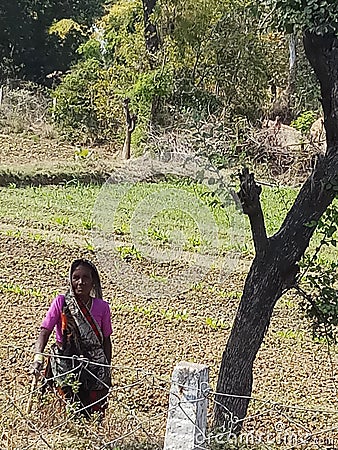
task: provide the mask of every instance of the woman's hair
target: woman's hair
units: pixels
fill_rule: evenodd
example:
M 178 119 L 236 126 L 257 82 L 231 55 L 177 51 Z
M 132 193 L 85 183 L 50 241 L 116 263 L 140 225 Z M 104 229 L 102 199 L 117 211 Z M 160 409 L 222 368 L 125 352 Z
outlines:
M 70 275 L 69 273 L 70 280 L 70 284 L 71 282 L 72 276 L 75 270 L 80 266 L 84 266 L 88 267 L 91 271 L 93 282 L 93 289 L 95 292 L 95 297 L 98 298 L 102 298 L 102 289 L 99 275 L 98 271 L 96 267 L 91 261 L 86 259 L 81 258 L 73 261 L 70 268 Z

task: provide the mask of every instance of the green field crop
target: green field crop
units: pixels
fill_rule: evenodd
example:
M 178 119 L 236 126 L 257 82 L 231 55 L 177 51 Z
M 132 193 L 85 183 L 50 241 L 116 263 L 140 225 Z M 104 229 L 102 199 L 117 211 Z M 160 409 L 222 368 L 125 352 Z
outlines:
M 74 185 L 57 186 L 27 187 L 20 188 L 13 186 L 0 189 L 0 219 L 6 223 L 17 223 L 32 227 L 49 228 L 80 232 L 88 230 L 91 219 L 92 211 L 95 200 L 100 188 L 95 185 L 90 186 Z
M 189 252 L 215 254 L 219 255 L 233 250 L 242 254 L 253 255 L 253 247 L 247 218 L 239 212 L 235 203 L 230 202 L 224 207 L 206 186 L 195 183 L 184 183 L 174 180 L 155 183 L 143 182 L 132 185 L 111 185 L 108 190 L 97 185 L 68 184 L 56 186 L 28 187 L 19 188 L 14 185 L 0 189 L 0 219 L 14 228 L 6 231 L 9 236 L 19 232 L 21 226 L 31 227 L 38 229 L 55 230 L 62 234 L 73 233 L 88 235 L 89 231 L 95 227 L 105 229 L 107 222 L 109 231 L 130 243 L 142 254 L 142 247 L 150 246 L 164 250 L 175 245 Z M 292 188 L 272 188 L 264 187 L 261 195 L 268 236 L 274 234 L 282 223 L 289 208 L 297 195 L 297 191 Z M 103 215 L 98 200 L 106 195 L 104 207 L 113 205 L 113 218 Z M 325 255 L 320 258 L 332 260 L 335 256 L 335 249 L 325 248 Z M 316 235 L 311 246 L 312 252 L 320 241 L 320 236 Z M 43 236 L 36 232 L 29 235 L 36 240 Z

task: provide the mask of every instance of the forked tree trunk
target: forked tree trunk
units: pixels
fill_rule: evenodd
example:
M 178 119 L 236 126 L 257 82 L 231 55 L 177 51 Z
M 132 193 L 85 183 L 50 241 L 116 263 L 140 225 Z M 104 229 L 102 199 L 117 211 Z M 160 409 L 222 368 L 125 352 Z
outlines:
M 338 186 L 338 39 L 333 35 L 320 36 L 310 33 L 304 33 L 304 45 L 307 56 L 315 71 L 321 84 L 322 102 L 324 113 L 324 120 L 327 136 L 327 151 L 325 156 L 319 157 L 313 172 L 304 184 L 278 232 L 273 237 L 267 238 L 260 202 L 260 187 L 256 185 L 252 175 L 244 170 L 241 176 L 241 189 L 239 193 L 243 208 L 243 212 L 249 216 L 256 251 L 256 255 L 246 280 L 243 293 L 230 336 L 223 354 L 217 385 L 217 392 L 225 394 L 216 396 L 214 416 L 214 427 L 225 425 L 234 432 L 239 432 L 249 404 L 249 397 L 252 391 L 253 377 L 252 373 L 254 361 L 269 325 L 274 306 L 283 293 L 295 284 L 298 270 L 298 262 L 304 254 L 315 229 L 307 224 L 319 219 L 335 197 L 333 186 Z
M 125 117 L 125 125 L 126 134 L 124 143 L 121 154 L 121 159 L 126 160 L 130 159 L 131 155 L 131 139 L 132 133 L 135 129 L 136 123 L 136 115 L 131 115 L 129 108 L 130 99 L 126 98 L 123 102 Z

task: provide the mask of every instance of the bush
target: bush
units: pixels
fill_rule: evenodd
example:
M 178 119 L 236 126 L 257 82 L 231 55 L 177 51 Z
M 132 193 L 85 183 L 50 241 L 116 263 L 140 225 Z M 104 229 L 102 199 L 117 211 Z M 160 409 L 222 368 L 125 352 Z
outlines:
M 101 62 L 96 59 L 89 59 L 79 63 L 73 68 L 72 72 L 65 77 L 60 85 L 54 90 L 54 96 L 56 99 L 56 105 L 54 111 L 54 116 L 56 121 L 71 137 L 76 138 L 87 136 L 92 139 L 97 140 L 108 140 L 115 136 L 118 132 L 119 126 L 122 122 L 122 108 L 120 103 L 120 99 L 116 94 L 117 90 L 115 81 L 113 75 L 110 70 L 104 69 Z
M 119 0 L 110 6 L 91 37 L 79 50 L 83 60 L 75 66 L 56 91 L 57 105 L 55 112 L 56 120 L 71 134 L 87 134 L 93 139 L 121 139 L 124 128 L 122 101 L 125 97 L 130 97 L 132 112 L 137 115 L 137 127 L 132 137 L 133 143 L 139 143 L 147 133 L 150 123 L 154 125 L 171 126 L 177 116 L 186 115 L 195 120 L 204 120 L 211 115 L 234 120 L 240 116 L 252 121 L 258 121 L 264 113 L 269 97 L 270 79 L 280 80 L 287 67 L 287 52 L 284 41 L 280 37 L 271 34 L 264 36 L 260 35 L 259 19 L 243 1 L 221 2 L 214 0 L 206 3 L 202 0 L 194 2 L 159 4 L 152 18 L 159 32 L 160 49 L 150 58 L 145 46 L 143 9 L 140 0 Z
M 12 80 L 2 87 L 2 101 L 0 105 L 0 127 L 5 132 L 21 133 L 27 131 L 33 131 L 38 134 L 48 137 L 53 131 L 51 124 L 51 116 L 50 112 L 51 106 L 51 99 L 48 90 L 32 83 Z
M 313 123 L 316 119 L 317 115 L 317 113 L 313 111 L 306 111 L 301 114 L 293 121 L 292 120 L 291 126 L 293 127 L 305 135 L 308 134 Z

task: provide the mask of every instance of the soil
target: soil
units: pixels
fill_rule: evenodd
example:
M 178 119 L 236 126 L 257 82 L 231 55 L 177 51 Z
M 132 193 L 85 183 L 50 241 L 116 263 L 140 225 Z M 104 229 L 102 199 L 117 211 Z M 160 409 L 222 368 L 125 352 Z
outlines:
M 119 150 L 109 145 L 73 145 L 60 139 L 46 139 L 34 134 L 24 133 L 19 135 L 2 133 L 0 137 L 2 148 L 0 154 L 0 186 L 6 186 L 11 183 L 18 185 L 34 185 L 57 184 L 75 179 L 85 183 L 96 182 L 103 183 L 108 177 L 111 171 L 119 162 Z M 83 150 L 88 152 L 81 156 Z
M 85 248 L 86 235 L 66 236 L 61 245 L 47 238 L 38 242 L 24 232 L 18 237 L 8 235 L 6 225 L 0 223 L 1 357 L 1 429 L 0 449 L 55 449 L 140 448 L 162 448 L 165 429 L 171 373 L 177 363 L 184 361 L 206 364 L 210 369 L 210 386 L 214 391 L 223 350 L 227 340 L 251 259 L 243 257 L 229 278 L 221 280 L 217 272 L 210 271 L 204 279 L 188 291 L 169 298 L 143 298 L 122 289 L 110 272 L 101 266 L 96 254 Z M 243 429 L 255 436 L 255 444 L 244 448 L 334 448 L 329 446 L 332 439 L 338 444 L 337 423 L 338 349 L 331 348 L 330 355 L 326 344 L 312 339 L 309 326 L 297 306 L 298 299 L 290 293 L 278 302 L 268 331 L 255 363 L 253 398 Z M 80 256 L 88 257 L 98 264 L 102 277 L 104 295 L 111 305 L 113 328 L 112 388 L 108 410 L 102 424 L 71 419 L 54 395 L 42 397 L 34 390 L 32 410 L 27 414 L 26 409 L 31 387 L 30 365 L 33 358 L 33 347 L 43 318 L 54 294 L 64 290 L 70 261 Z M 46 144 L 31 147 L 31 141 L 26 139 L 11 143 L 9 137 L 0 156 L 0 162 L 9 170 L 16 167 L 47 165 L 51 171 L 62 162 L 66 166 L 74 163 L 74 147 L 49 141 L 50 149 L 46 155 Z M 118 163 L 115 155 L 107 148 L 94 148 L 95 164 L 110 166 Z M 293 434 L 297 436 L 298 444 L 292 447 L 289 442 L 276 442 Z M 316 433 L 317 442 L 299 443 L 310 433 Z M 213 397 L 210 393 L 209 411 L 212 416 Z M 317 446 L 320 438 L 325 445 Z M 258 443 L 260 435 L 263 443 Z

